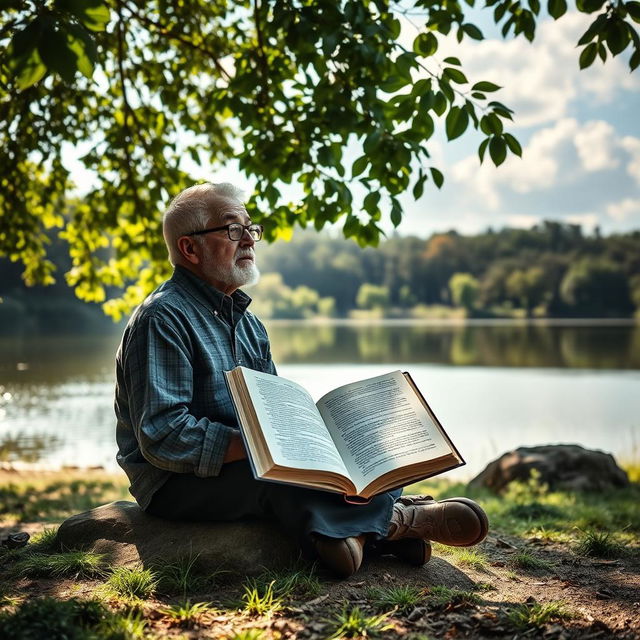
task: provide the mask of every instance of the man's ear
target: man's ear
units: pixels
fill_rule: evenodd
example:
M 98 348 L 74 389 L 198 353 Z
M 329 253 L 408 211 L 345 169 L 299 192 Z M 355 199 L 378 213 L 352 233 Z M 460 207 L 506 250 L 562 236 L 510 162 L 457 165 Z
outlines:
M 190 237 L 186 236 L 181 236 L 177 241 L 177 247 L 180 254 L 187 261 L 193 264 L 199 264 L 200 260 L 199 253 L 196 245 L 197 241 Z

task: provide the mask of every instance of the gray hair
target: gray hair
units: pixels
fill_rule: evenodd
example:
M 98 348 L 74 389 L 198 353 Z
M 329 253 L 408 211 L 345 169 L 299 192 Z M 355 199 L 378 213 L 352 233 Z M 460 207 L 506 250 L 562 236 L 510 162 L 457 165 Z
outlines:
M 177 241 L 181 236 L 204 228 L 212 216 L 216 214 L 219 201 L 226 199 L 232 199 L 242 203 L 243 191 L 230 183 L 201 183 L 185 189 L 172 200 L 163 216 L 163 235 L 169 254 L 169 260 L 173 266 L 179 261 L 180 255 L 177 246 Z

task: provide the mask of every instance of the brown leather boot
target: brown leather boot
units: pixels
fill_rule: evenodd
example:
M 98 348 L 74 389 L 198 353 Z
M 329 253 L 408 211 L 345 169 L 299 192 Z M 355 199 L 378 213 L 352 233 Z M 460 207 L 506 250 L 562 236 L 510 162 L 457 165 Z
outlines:
M 387 537 L 388 541 L 400 540 L 406 538 L 418 538 L 437 542 L 451 546 L 471 546 L 480 542 L 486 537 L 488 530 L 488 520 L 486 514 L 479 505 L 470 499 L 459 497 L 436 501 L 430 496 L 402 496 L 395 503 Z
M 316 551 L 322 563 L 328 568 L 337 576 L 341 578 L 347 578 L 359 569 L 363 558 L 363 552 L 366 536 L 362 535 L 356 537 L 336 538 L 316 534 L 312 539 Z

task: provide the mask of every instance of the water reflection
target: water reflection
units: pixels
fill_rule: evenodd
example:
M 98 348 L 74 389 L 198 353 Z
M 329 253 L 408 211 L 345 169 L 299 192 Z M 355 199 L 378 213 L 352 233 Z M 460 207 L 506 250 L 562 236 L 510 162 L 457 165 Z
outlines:
M 29 463 L 33 463 L 37 462 L 47 455 L 51 454 L 62 445 L 62 440 L 57 435 L 45 434 L 21 434 L 13 435 L 9 434 L 0 438 L 0 462 L 6 463 L 10 463 L 18 461 Z
M 390 326 L 385 324 L 356 326 L 348 325 L 314 325 L 271 323 L 269 327 L 274 357 L 277 362 L 356 362 L 369 363 L 398 361 L 443 364 L 459 366 L 578 368 L 599 369 L 640 369 L 640 327 L 632 325 L 622 326 L 555 326 L 528 324 L 448 325 L 422 325 Z

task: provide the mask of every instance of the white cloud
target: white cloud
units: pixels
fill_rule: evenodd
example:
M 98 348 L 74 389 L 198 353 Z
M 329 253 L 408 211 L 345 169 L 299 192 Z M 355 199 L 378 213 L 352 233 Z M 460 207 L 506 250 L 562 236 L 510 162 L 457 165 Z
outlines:
M 634 218 L 640 223 L 640 198 L 625 198 L 625 199 L 608 205 L 606 211 L 610 217 L 617 221 L 629 221 L 629 219 Z
M 590 212 L 592 213 L 587 213 L 575 214 L 567 216 L 566 220 L 568 223 L 580 225 L 588 231 L 593 231 L 596 227 L 600 225 L 600 216 L 596 213 Z
M 582 129 L 576 133 L 574 140 L 576 148 L 584 169 L 589 172 L 597 171 L 614 168 L 619 165 L 619 160 L 615 156 L 615 130 L 610 124 L 603 121 L 593 121 L 585 124 Z
M 640 138 L 636 138 L 631 136 L 625 136 L 621 141 L 621 145 L 628 153 L 630 157 L 629 163 L 627 165 L 627 173 L 635 179 L 636 183 L 640 184 Z
M 590 68 L 580 71 L 578 63 L 580 49 L 576 47 L 576 43 L 594 18 L 575 11 L 570 11 L 558 21 L 548 19 L 540 21 L 533 44 L 521 37 L 506 40 L 490 39 L 480 41 L 464 40 L 459 44 L 453 35 L 441 39 L 437 56 L 440 60 L 448 56 L 459 57 L 470 81 L 488 80 L 504 87 L 495 97 L 515 110 L 513 127 L 525 127 L 548 123 L 568 115 L 572 104 L 587 99 L 590 103 L 610 104 L 622 90 L 637 91 L 640 87 L 640 74 L 630 74 L 626 62 L 619 57 L 608 59 L 605 66 L 598 60 Z M 404 43 L 410 48 L 417 29 L 407 23 L 403 31 Z M 427 66 L 435 67 L 434 60 L 428 59 Z
M 539 218 L 536 216 L 520 214 L 521 215 L 510 215 L 506 217 L 506 222 L 509 227 L 516 228 L 522 228 L 526 229 L 530 228 L 539 222 Z

